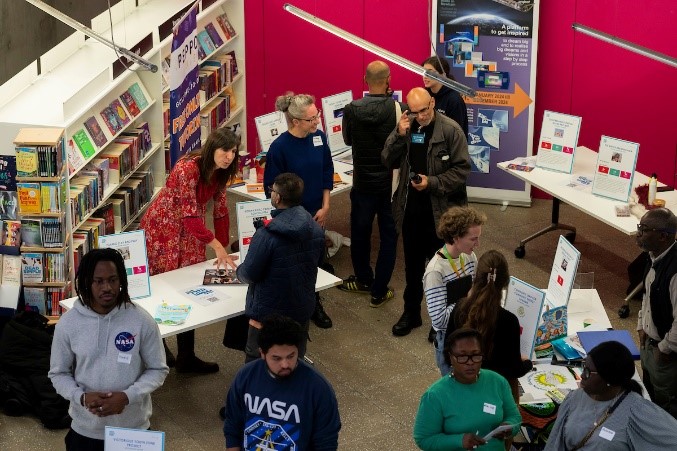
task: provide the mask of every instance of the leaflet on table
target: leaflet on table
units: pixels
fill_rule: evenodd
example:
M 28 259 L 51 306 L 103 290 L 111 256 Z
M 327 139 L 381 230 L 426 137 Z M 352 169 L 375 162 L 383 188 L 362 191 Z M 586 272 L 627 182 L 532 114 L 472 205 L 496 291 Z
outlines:
M 577 269 L 580 259 L 580 252 L 566 239 L 560 235 L 556 252 L 545 297 L 546 304 L 549 308 L 553 308 L 567 305 L 572 291 Z
M 564 114 L 546 110 L 544 115 L 538 147 L 537 162 L 537 166 L 543 168 L 559 172 L 571 173 L 573 168 L 574 158 L 578 140 L 581 122 L 581 117 Z
M 141 430 L 105 426 L 105 433 L 104 446 L 106 451 L 119 451 L 126 450 L 149 451 L 161 451 L 165 449 L 165 433 L 161 431 Z
M 332 158 L 337 158 L 341 159 L 348 154 L 352 157 L 352 151 L 350 146 L 346 145 L 343 139 L 342 126 L 343 115 L 345 106 L 353 101 L 352 91 L 346 91 L 331 96 L 325 97 L 321 100 L 328 144 L 330 148 Z
M 179 325 L 184 323 L 189 315 L 192 308 L 190 304 L 172 305 L 165 303 L 163 303 L 157 306 L 154 316 L 155 321 L 160 325 Z
M 239 202 L 236 205 L 236 213 L 240 254 L 240 262 L 244 262 L 252 238 L 256 230 L 258 224 L 263 220 L 267 220 L 272 218 L 271 213 L 272 207 L 270 199 L 266 199 L 257 201 Z
M 536 166 L 536 156 L 530 157 L 521 157 L 505 162 L 508 169 L 524 172 L 531 172 Z
M 151 292 L 146 248 L 145 233 L 143 229 L 134 231 L 108 235 L 99 236 L 98 243 L 99 248 L 112 248 L 117 250 L 123 257 L 127 274 L 128 284 L 128 291 L 131 299 L 136 299 L 150 296 Z
M 565 186 L 584 192 L 591 192 L 592 188 L 592 184 L 594 179 L 594 174 L 572 174 L 569 183 Z
M 257 117 L 255 119 L 256 128 L 263 152 L 267 152 L 271 144 L 279 135 L 288 130 L 286 118 L 284 112 L 276 111 L 271 113 Z
M 606 136 L 602 136 L 599 149 L 592 191 L 593 194 L 625 202 L 628 201 L 631 191 L 639 148 L 639 144 L 619 139 Z
M 216 290 L 204 285 L 200 285 L 191 288 L 182 290 L 182 294 L 189 299 L 203 306 L 208 306 L 218 302 L 227 300 L 232 297 L 219 290 Z
M 574 390 L 578 388 L 574 374 L 566 367 L 548 364 L 538 364 L 535 368 L 524 376 L 518 379 L 520 385 L 524 392 L 520 397 L 520 404 L 528 404 L 544 402 L 550 402 L 551 398 L 546 393 L 554 388 L 559 389 Z
M 541 290 L 515 277 L 511 277 L 507 290 L 505 302 L 505 309 L 513 313 L 518 319 L 521 331 L 520 340 L 520 351 L 523 356 L 531 356 L 533 351 L 536 335 L 537 326 L 540 320 L 540 314 L 544 303 L 545 293 Z

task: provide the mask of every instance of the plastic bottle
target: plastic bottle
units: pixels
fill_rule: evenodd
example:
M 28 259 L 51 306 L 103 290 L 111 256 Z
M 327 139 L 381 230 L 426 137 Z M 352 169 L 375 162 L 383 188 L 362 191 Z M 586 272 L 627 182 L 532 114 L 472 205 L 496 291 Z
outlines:
M 649 181 L 648 197 L 647 201 L 649 206 L 653 205 L 656 198 L 657 186 L 657 177 L 655 173 L 652 173 L 651 177 Z

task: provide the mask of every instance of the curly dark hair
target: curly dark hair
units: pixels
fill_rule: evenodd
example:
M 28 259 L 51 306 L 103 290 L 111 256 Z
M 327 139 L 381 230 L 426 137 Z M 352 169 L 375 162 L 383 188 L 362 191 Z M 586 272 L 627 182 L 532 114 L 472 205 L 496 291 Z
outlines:
M 118 277 L 120 281 L 120 291 L 117 298 L 116 307 L 132 302 L 128 290 L 128 280 L 123 257 L 116 249 L 108 248 L 101 249 L 93 249 L 83 256 L 80 262 L 76 278 L 75 290 L 82 304 L 91 308 L 93 299 L 92 290 L 93 278 L 95 269 L 98 263 L 104 261 L 109 261 L 115 264 Z

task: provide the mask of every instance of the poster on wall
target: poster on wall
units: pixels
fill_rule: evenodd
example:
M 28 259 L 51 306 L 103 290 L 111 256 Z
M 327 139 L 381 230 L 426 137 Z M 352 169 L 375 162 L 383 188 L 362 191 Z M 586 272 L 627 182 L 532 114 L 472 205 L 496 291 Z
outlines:
M 351 147 L 344 143 L 342 131 L 342 124 L 344 107 L 353 100 L 352 91 L 348 91 L 329 96 L 321 99 L 328 145 L 330 148 L 332 158 L 344 160 L 346 155 L 352 155 Z
M 602 136 L 599 148 L 598 157 L 593 182 L 592 193 L 599 196 L 606 197 L 624 202 L 628 201 L 631 191 L 639 148 L 639 144 L 619 139 L 606 136 Z
M 433 16 L 436 25 L 433 34 L 437 54 L 448 61 L 453 78 L 477 91 L 477 97 L 463 96 L 467 106 L 469 123 L 468 140 L 472 171 L 468 179 L 468 194 L 470 199 L 529 205 L 530 193 L 525 183 L 507 173 L 496 169 L 496 163 L 531 156 L 534 118 L 533 100 L 535 92 L 538 10 L 539 0 L 510 1 L 504 0 L 436 0 Z
M 582 118 L 578 116 L 576 116 L 545 110 L 538 145 L 537 166 L 543 168 L 559 172 L 571 173 L 573 168 L 574 159 Z
M 199 64 L 197 37 L 197 10 L 198 2 L 175 24 L 172 32 L 173 38 L 170 65 L 170 115 L 169 119 L 170 141 L 170 163 L 172 167 L 184 155 L 198 148 L 201 144 L 201 136 L 199 88 L 198 77 Z

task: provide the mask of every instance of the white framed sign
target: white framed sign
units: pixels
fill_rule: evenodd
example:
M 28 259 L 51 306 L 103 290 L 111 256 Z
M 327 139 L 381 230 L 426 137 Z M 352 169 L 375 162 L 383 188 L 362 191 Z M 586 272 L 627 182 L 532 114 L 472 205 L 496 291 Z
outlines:
M 128 282 L 128 289 L 131 299 L 136 299 L 150 296 L 151 292 L 150 287 L 149 272 L 146 247 L 145 234 L 144 230 L 139 230 L 108 235 L 100 236 L 98 242 L 99 248 L 112 248 L 118 250 L 124 259 Z

